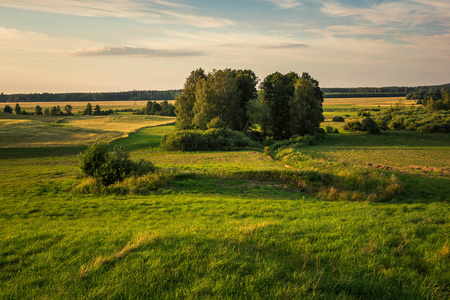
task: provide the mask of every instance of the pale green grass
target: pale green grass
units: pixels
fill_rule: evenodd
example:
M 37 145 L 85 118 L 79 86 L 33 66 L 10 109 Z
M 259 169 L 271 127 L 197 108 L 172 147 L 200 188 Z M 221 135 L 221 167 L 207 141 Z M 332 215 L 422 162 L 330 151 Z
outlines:
M 7 114 L 0 114 L 0 148 L 30 148 L 72 146 L 89 145 L 100 139 L 110 141 L 127 135 L 143 127 L 160 125 L 174 122 L 175 119 L 170 117 L 148 116 L 124 115 L 102 116 L 84 116 L 62 117 L 26 116 L 18 116 Z

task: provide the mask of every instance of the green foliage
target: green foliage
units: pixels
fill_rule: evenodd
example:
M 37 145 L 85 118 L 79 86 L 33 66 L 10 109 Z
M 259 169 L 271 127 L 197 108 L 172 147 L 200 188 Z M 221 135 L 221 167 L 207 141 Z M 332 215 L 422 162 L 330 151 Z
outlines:
M 248 102 L 252 99 L 256 97 L 256 89 L 257 79 L 255 74 L 250 70 L 233 70 L 229 69 L 219 70 L 214 70 L 206 76 L 202 68 L 192 72 L 186 81 L 182 95 L 177 98 L 175 103 L 177 118 L 177 129 L 183 129 L 198 128 L 203 130 L 207 129 L 207 125 L 215 118 L 219 118 L 225 123 L 227 128 L 234 130 L 246 131 L 249 126 L 249 118 L 246 112 Z
M 104 186 L 108 186 L 116 182 L 121 181 L 128 177 L 135 176 L 140 176 L 155 171 L 155 167 L 150 161 L 142 160 L 135 162 L 130 159 L 129 153 L 122 148 L 118 147 L 111 150 L 106 143 L 99 142 L 91 146 L 83 153 L 79 157 L 79 165 L 83 175 L 92 177 L 102 184 Z
M 226 128 L 227 124 L 222 120 L 221 121 L 220 117 L 215 117 L 207 124 L 207 128 L 209 129 L 222 128 Z
M 17 103 L 16 102 L 15 108 L 14 110 L 16 115 L 20 115 L 21 113 L 21 108 L 19 104 Z
M 290 113 L 290 117 L 289 121 L 290 127 L 290 134 L 297 134 L 301 135 L 310 134 L 314 134 L 318 132 L 320 125 L 324 120 L 322 105 L 323 101 L 323 95 L 319 87 L 318 82 L 311 77 L 307 73 L 303 73 L 302 77 L 294 84 L 294 94 L 289 103 Z
M 177 116 L 177 120 L 176 124 L 177 128 L 182 130 L 192 128 L 193 124 L 194 114 L 194 106 L 196 102 L 196 88 L 198 83 L 202 80 L 206 80 L 206 75 L 203 69 L 199 68 L 199 69 L 192 71 L 190 75 L 186 80 L 182 93 L 176 98 L 175 105 L 175 111 Z
M 363 130 L 363 126 L 362 126 L 361 122 L 357 121 L 350 121 L 352 122 L 347 122 L 344 126 L 344 130 L 352 132 L 358 131 L 362 131 Z
M 175 177 L 174 174 L 161 172 L 156 171 L 156 172 L 138 176 L 131 176 L 127 177 L 121 181 L 117 181 L 110 185 L 105 186 L 101 181 L 96 179 L 93 177 L 86 177 L 79 181 L 75 182 L 72 191 L 79 194 L 91 194 L 102 195 L 106 194 L 133 195 L 147 195 L 151 192 L 156 190 L 164 186 L 173 181 Z
M 164 136 L 161 142 L 161 144 L 166 151 L 204 151 L 208 150 L 219 151 L 235 150 L 244 148 L 252 144 L 251 140 L 243 133 L 225 128 L 220 128 L 218 129 L 210 129 L 205 131 L 195 130 L 187 130 L 177 131 L 171 134 Z
M 5 105 L 4 109 L 3 110 L 4 113 L 8 113 L 12 114 L 13 112 L 12 106 L 11 108 L 9 105 Z
M 301 77 L 293 71 L 285 75 L 277 72 L 267 76 L 262 83 L 260 96 L 261 100 L 268 108 L 270 112 L 270 119 L 264 127 L 268 134 L 272 135 L 277 138 L 287 138 L 295 134 L 305 135 L 306 134 L 314 134 L 318 132 L 320 123 L 324 120 L 322 107 L 323 99 L 323 94 L 319 87 L 319 83 L 307 73 L 303 73 Z
M 85 110 L 83 111 L 83 115 L 92 115 L 93 113 L 92 105 L 89 102 L 86 106 Z
M 43 115 L 42 108 L 38 105 L 36 105 L 34 115 Z
M 332 119 L 333 122 L 345 122 L 345 118 L 341 116 L 334 116 Z
M 328 133 L 339 133 L 338 129 L 334 127 L 330 126 L 326 126 L 325 132 L 326 131 Z
M 450 111 L 446 111 L 444 110 L 436 112 L 423 109 L 417 109 L 415 110 L 391 110 L 385 111 L 377 115 L 376 121 L 382 128 L 385 127 L 398 130 L 407 130 L 433 133 L 431 132 L 450 133 Z
M 371 134 L 381 134 L 381 131 L 377 123 L 371 118 L 366 118 L 362 120 L 362 129 L 363 131 L 367 131 Z

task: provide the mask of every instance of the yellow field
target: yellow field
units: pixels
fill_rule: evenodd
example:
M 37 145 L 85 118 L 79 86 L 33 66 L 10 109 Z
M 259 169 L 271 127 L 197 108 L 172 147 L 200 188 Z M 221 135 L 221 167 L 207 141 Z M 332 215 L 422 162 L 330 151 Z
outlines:
M 76 116 L 70 117 L 18 116 L 0 113 L 0 148 L 18 148 L 41 147 L 72 146 L 87 145 L 91 144 L 100 139 L 107 141 L 126 136 L 140 128 L 166 124 L 174 122 L 175 118 L 169 117 L 126 115 L 94 116 Z
M 141 101 L 103 101 L 81 102 L 18 102 L 21 108 L 26 110 L 28 112 L 34 112 L 34 108 L 38 105 L 43 109 L 47 108 L 51 108 L 55 106 L 60 106 L 62 111 L 66 105 L 70 104 L 73 108 L 73 113 L 77 113 L 79 111 L 83 111 L 88 103 L 91 103 L 92 106 L 99 105 L 103 110 L 114 109 L 126 109 L 130 108 L 135 109 L 139 109 L 143 108 L 146 104 L 148 100 Z M 6 104 L 14 108 L 17 102 L 13 102 L 9 103 L 0 103 L 2 110 L 5 104 Z M 175 100 L 168 100 L 169 103 L 174 104 Z M 156 102 L 161 102 L 165 100 L 156 100 Z
M 417 100 L 406 100 L 406 97 L 374 97 L 372 98 L 325 98 L 323 105 L 324 107 L 331 106 L 340 105 L 360 107 L 363 106 L 381 106 L 379 107 L 393 106 L 400 101 L 405 105 L 415 104 Z

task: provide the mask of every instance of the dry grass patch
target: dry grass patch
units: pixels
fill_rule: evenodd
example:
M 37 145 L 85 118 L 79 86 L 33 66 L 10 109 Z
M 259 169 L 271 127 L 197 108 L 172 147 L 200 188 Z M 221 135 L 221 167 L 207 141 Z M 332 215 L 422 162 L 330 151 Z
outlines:
M 336 105 L 360 106 L 393 106 L 400 101 L 405 105 L 409 106 L 416 103 L 416 100 L 406 100 L 406 97 L 374 97 L 370 98 L 325 98 L 323 105 L 324 107 Z
M 107 256 L 99 256 L 95 261 L 90 264 L 81 266 L 79 274 L 81 278 L 85 278 L 91 273 L 97 271 L 101 268 L 106 265 L 111 265 L 124 258 L 131 253 L 138 250 L 143 247 L 158 241 L 161 237 L 155 233 L 144 233 L 136 238 L 134 241 L 127 244 L 120 250 Z
M 172 117 L 130 115 L 111 115 L 109 116 L 84 116 L 68 117 L 61 120 L 60 123 L 83 128 L 107 131 L 119 131 L 125 133 L 130 133 L 144 127 L 157 126 L 172 123 L 176 120 Z

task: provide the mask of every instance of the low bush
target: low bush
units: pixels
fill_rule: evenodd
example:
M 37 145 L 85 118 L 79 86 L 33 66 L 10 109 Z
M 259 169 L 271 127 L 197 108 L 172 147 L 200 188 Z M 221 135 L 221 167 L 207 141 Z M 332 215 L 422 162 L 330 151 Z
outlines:
M 161 142 L 162 147 L 166 150 L 171 151 L 205 151 L 209 150 L 216 151 L 222 151 L 237 150 L 255 144 L 246 135 L 240 132 L 224 128 L 214 128 L 205 131 L 195 130 L 185 130 L 177 131 L 171 134 L 164 136 Z
M 141 176 L 155 171 L 155 167 L 150 161 L 140 160 L 136 162 L 131 160 L 128 152 L 121 148 L 110 149 L 106 143 L 100 142 L 91 146 L 84 152 L 80 154 L 79 159 L 80 163 L 79 164 L 82 174 L 87 177 L 92 177 L 104 186 L 108 186 L 129 177 L 136 176 Z
M 377 123 L 371 118 L 364 118 L 362 122 L 362 129 L 363 131 L 367 131 L 372 134 L 380 134 L 381 132 L 381 131 Z
M 101 195 L 99 194 L 141 195 L 145 195 L 173 181 L 175 176 L 171 173 L 165 173 L 159 171 L 139 176 L 133 176 L 126 178 L 122 181 L 118 181 L 111 185 L 107 186 L 103 185 L 100 181 L 92 177 L 87 177 L 75 183 L 72 189 L 74 193 L 85 194 L 94 194 Z
M 345 122 L 345 118 L 341 116 L 334 116 L 332 119 L 333 122 Z
M 353 121 L 351 122 L 347 122 L 344 126 L 344 130 L 352 132 L 358 131 L 362 131 L 362 127 L 363 129 L 361 122 L 357 121 Z
M 326 130 L 327 133 L 339 133 L 338 129 L 331 126 L 327 126 L 325 130 Z
M 441 110 L 437 112 L 423 109 L 416 109 L 414 110 L 389 110 L 381 112 L 375 119 L 381 129 L 386 130 L 384 129 L 406 130 L 424 132 L 430 133 L 434 132 L 445 133 L 450 133 L 450 111 Z

